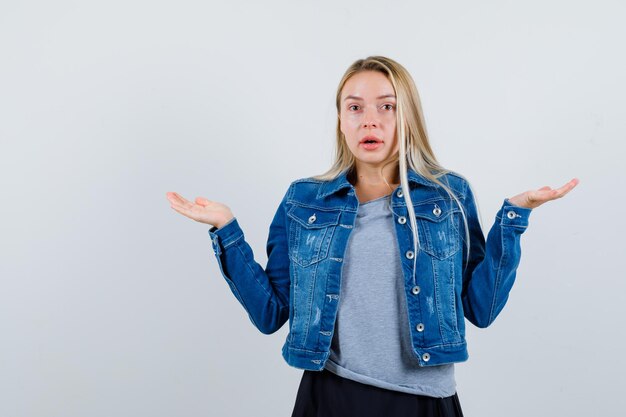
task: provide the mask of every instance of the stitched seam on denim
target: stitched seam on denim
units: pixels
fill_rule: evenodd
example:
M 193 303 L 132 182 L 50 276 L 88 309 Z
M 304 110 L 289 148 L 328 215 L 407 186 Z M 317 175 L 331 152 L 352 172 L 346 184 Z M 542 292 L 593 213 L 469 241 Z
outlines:
M 255 327 L 259 328 L 258 324 L 250 313 L 250 311 L 247 306 L 247 305 L 241 296 L 240 292 L 235 284 L 232 280 L 233 279 L 227 279 L 230 283 L 229 285 L 237 298 L 240 302 L 248 314 L 249 317 L 251 321 L 255 326 Z M 245 256 L 244 259 L 245 261 Z
M 293 291 L 293 297 L 290 301 L 290 306 L 293 306 L 293 316 L 291 316 L 291 326 L 289 330 L 290 344 L 293 343 L 295 330 L 299 319 L 299 310 L 301 309 L 296 302 L 299 291 L 298 292 L 299 277 L 297 268 L 294 268 L 292 279 L 292 289 L 289 291 Z
M 462 262 L 461 278 L 462 282 L 471 256 L 471 252 L 466 249 L 466 246 L 470 246 L 471 250 L 471 230 L 469 231 L 469 235 L 470 241 L 466 241 L 466 237 L 465 234 L 461 235 L 460 231 L 456 230 L 462 240 L 461 245 L 462 254 L 461 258 Z M 469 184 L 465 181 L 463 181 L 464 188 L 462 197 L 458 197 L 462 205 L 466 215 L 466 220 L 468 223 L 468 230 L 470 227 L 470 223 L 469 225 L 471 215 L 467 209 L 467 191 Z
M 304 337 L 303 339 L 305 343 L 307 342 L 311 321 L 311 316 L 313 312 L 313 298 L 315 291 L 314 290 L 317 278 L 317 269 L 320 263 L 318 262 L 314 264 L 312 274 L 313 278 L 311 284 L 311 291 L 309 291 L 308 305 L 312 306 L 309 309 L 309 314 L 305 324 L 306 324 L 305 328 L 303 333 Z
M 272 294 L 267 290 L 264 287 L 257 277 L 255 273 L 254 274 L 254 269 L 250 266 L 246 259 L 246 257 L 243 251 L 239 245 L 236 246 L 239 251 L 240 252 L 244 262 L 257 283 L 264 290 L 265 294 L 269 296 L 270 298 L 269 302 L 275 303 L 272 298 Z
M 329 279 L 326 279 L 325 283 L 324 294 L 324 301 L 322 304 L 322 311 L 337 308 L 338 311 L 338 302 L 333 302 L 333 299 L 338 300 L 339 298 L 339 294 L 333 294 L 329 293 Z M 330 331 L 325 331 L 321 330 L 322 326 L 322 320 L 320 317 L 320 332 L 326 336 L 332 336 L 336 328 L 333 326 Z M 328 339 L 328 343 L 323 343 L 330 345 L 332 339 Z M 318 346 L 322 345 L 318 336 Z M 342 263 L 342 258 L 331 258 L 329 259 L 339 259 Z M 343 267 L 343 265 L 339 265 L 339 269 Z M 337 311 L 335 311 L 335 319 L 337 315 Z M 331 305 L 332 302 L 335 305 Z M 337 291 L 340 292 L 340 289 Z M 329 250 L 330 252 L 330 245 Z
M 427 350 L 434 349 L 442 349 L 452 347 L 461 347 L 467 344 L 466 341 L 460 341 L 462 342 L 448 343 L 440 344 L 436 345 L 422 346 L 417 346 L 418 348 Z
M 435 202 L 442 201 L 451 201 L 451 202 L 455 201 L 449 198 L 444 198 L 440 196 L 438 197 L 433 197 L 426 199 L 420 200 L 418 204 L 414 202 L 414 206 L 417 207 L 428 204 L 431 204 Z M 406 203 L 402 202 L 405 200 L 398 200 L 394 202 L 393 202 L 391 206 L 394 207 L 406 207 Z
M 498 268 L 496 275 L 496 279 L 494 285 L 494 292 L 488 319 L 488 324 L 492 323 L 494 319 L 493 315 L 494 315 L 495 306 L 502 273 L 502 265 L 506 259 L 506 251 L 504 235 L 503 230 L 500 230 L 501 252 Z
M 293 212 L 296 206 L 301 207 L 310 208 L 314 207 L 303 206 L 296 204 L 292 204 L 292 206 L 287 212 L 287 216 L 292 219 L 304 226 L 307 229 L 311 228 L 307 226 L 308 222 L 308 217 L 306 221 L 305 219 L 299 217 L 295 214 Z M 341 210 L 326 210 L 320 209 L 319 211 L 327 212 L 331 211 L 332 212 L 337 212 L 336 214 L 337 220 L 332 220 L 328 222 L 320 224 L 321 223 L 317 223 L 313 229 L 328 227 L 336 225 L 339 223 L 339 219 L 341 215 Z
M 455 340 L 459 334 L 457 319 L 456 302 L 456 280 L 454 262 L 449 262 L 449 274 L 451 282 L 450 284 L 451 290 L 448 295 L 450 296 L 451 313 L 450 317 L 454 332 L 455 332 L 454 336 Z
M 232 239 L 230 239 L 226 242 L 223 242 L 223 248 L 226 249 L 231 246 L 235 244 L 241 239 L 245 236 L 241 233 L 239 234 L 238 234 L 236 238 Z
M 438 276 L 437 272 L 438 270 L 435 265 L 435 261 L 431 256 L 431 266 L 433 273 L 434 292 L 433 296 L 434 300 L 433 301 L 434 305 L 437 310 L 438 328 L 439 326 L 440 336 L 442 341 L 448 341 L 445 335 L 442 327 L 444 322 L 442 313 L 442 309 L 438 302 L 438 296 L 440 295 L 439 288 L 439 283 Z M 424 337 L 422 335 L 422 341 L 424 341 Z
M 223 264 L 221 260 L 221 256 L 219 255 L 217 256 L 216 256 L 219 268 L 222 275 L 229 285 L 235 294 L 235 297 L 241 302 L 245 309 L 245 304 L 241 298 L 239 293 L 231 279 L 227 277 L 224 271 Z
M 448 233 L 448 239 L 454 238 L 454 247 L 451 253 L 436 253 L 435 247 L 430 230 L 429 224 L 433 223 L 441 225 L 443 222 L 433 222 L 429 220 L 427 224 L 421 217 L 417 217 L 416 221 L 418 224 L 418 232 L 420 228 L 419 225 L 421 225 L 425 236 L 427 245 L 421 246 L 419 247 L 430 255 L 440 260 L 444 260 L 453 256 L 458 252 L 461 245 L 458 245 L 460 238 L 458 231 L 456 235 L 451 236 Z M 446 220 L 451 224 L 455 223 L 451 219 Z M 420 239 L 420 244 L 422 241 Z M 455 229 L 453 225 L 453 229 Z
M 525 225 L 509 224 L 502 224 L 502 226 L 511 227 L 518 229 L 525 229 L 529 226 Z
M 356 212 L 356 210 L 350 210 L 345 206 L 335 206 L 331 207 L 322 205 L 308 204 L 298 200 L 289 200 L 293 207 L 294 206 L 311 209 L 316 209 L 322 211 L 329 212 L 333 212 L 340 211 L 338 212 L 345 211 Z M 292 217 L 294 216 L 289 216 Z
M 525 229 L 528 227 L 528 223 L 526 220 L 525 224 L 506 223 L 504 219 L 504 216 L 500 216 L 496 215 L 496 219 L 500 221 L 500 225 L 508 227 L 512 227 L 520 229 Z
M 466 192 L 469 183 L 467 179 L 460 174 L 453 171 L 448 171 L 445 175 L 446 177 L 448 176 L 452 176 L 457 178 L 461 180 L 460 183 L 461 181 L 462 186 L 464 186 L 463 191 L 460 192 L 450 185 L 446 178 L 446 183 L 453 191 L 461 193 L 459 194 L 461 195 L 457 194 L 457 196 L 460 200 L 464 200 L 467 194 Z
M 295 186 L 293 182 L 292 182 L 287 190 L 286 203 L 289 203 L 292 199 L 292 198 L 295 193 Z
M 326 353 L 326 351 L 312 350 L 294 347 L 289 345 L 288 350 L 311 353 L 311 354 L 315 354 L 317 355 L 322 354 L 322 355 Z
M 292 182 L 293 184 L 300 183 L 304 183 L 304 182 L 320 184 L 327 182 L 328 181 L 322 180 L 317 180 L 311 177 L 305 177 L 307 178 L 303 178 L 297 179 Z

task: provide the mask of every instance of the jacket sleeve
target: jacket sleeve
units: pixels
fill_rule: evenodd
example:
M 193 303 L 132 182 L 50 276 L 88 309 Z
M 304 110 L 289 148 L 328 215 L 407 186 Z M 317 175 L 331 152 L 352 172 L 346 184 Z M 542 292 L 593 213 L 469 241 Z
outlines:
M 483 328 L 488 326 L 494 321 L 505 305 L 514 282 L 521 255 L 521 247 L 520 242 L 521 236 L 528 226 L 528 220 L 532 209 L 516 206 L 505 199 L 501 207 L 498 211 L 493 225 L 487 235 L 486 242 L 479 222 L 476 203 L 471 189 L 467 183 L 464 206 L 468 223 L 470 242 L 469 259 L 467 255 L 466 242 L 463 238 L 463 277 L 462 300 L 465 317 L 476 326 Z
M 254 259 L 252 249 L 246 241 L 242 230 L 236 218 L 219 228 L 213 227 L 208 232 L 211 238 L 213 249 L 223 276 L 235 296 L 247 312 L 251 321 L 262 333 L 269 334 L 279 330 L 288 319 L 289 311 L 289 296 L 290 284 L 288 246 L 288 236 L 286 228 L 286 205 L 291 189 L 291 185 L 279 205 L 269 228 L 269 234 L 266 248 L 268 259 L 265 270 Z

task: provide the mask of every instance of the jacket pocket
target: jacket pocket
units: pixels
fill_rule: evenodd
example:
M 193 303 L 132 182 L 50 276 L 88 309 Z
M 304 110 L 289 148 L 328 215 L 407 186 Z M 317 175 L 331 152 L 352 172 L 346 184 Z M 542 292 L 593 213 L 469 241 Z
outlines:
M 459 208 L 454 206 L 454 203 L 448 200 L 438 200 L 420 204 L 415 204 L 414 208 L 419 232 L 420 248 L 430 255 L 438 259 L 445 259 L 455 254 L 461 247 L 459 227 L 462 216 Z
M 306 267 L 316 263 L 324 259 L 328 256 L 328 251 L 334 231 L 336 228 L 341 214 L 341 210 L 324 210 L 303 206 L 293 205 L 287 213 L 291 220 L 290 229 L 290 245 L 289 256 L 291 260 L 301 266 Z

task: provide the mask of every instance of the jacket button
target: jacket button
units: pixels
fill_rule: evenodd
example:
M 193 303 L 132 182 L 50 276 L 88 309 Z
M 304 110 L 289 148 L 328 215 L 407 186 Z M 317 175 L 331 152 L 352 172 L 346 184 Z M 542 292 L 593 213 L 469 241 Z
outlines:
M 398 219 L 398 223 L 403 224 L 407 223 L 406 222 L 406 217 L 402 216 L 401 215 Z
M 413 259 L 414 257 L 414 252 L 410 250 L 406 252 L 405 256 L 409 259 Z
M 309 217 L 308 222 L 309 224 L 315 222 L 316 218 L 315 214 L 313 214 L 313 215 Z
M 416 329 L 418 332 L 422 332 L 424 329 L 424 325 L 423 323 L 419 323 L 416 327 Z
M 436 204 L 435 207 L 433 210 L 433 214 L 437 217 L 439 217 L 440 216 L 442 211 L 441 210 Z
M 430 356 L 429 353 L 425 353 L 422 355 L 422 359 L 426 362 L 428 362 L 430 360 Z
M 512 211 L 508 211 L 507 216 L 510 219 L 515 219 L 517 216 L 516 212 L 511 210 Z
M 414 286 L 411 291 L 412 291 L 413 294 L 416 295 L 420 293 L 420 287 L 418 286 Z
M 398 195 L 396 196 L 401 198 L 402 196 L 403 198 L 403 194 L 402 190 L 398 190 L 396 195 Z

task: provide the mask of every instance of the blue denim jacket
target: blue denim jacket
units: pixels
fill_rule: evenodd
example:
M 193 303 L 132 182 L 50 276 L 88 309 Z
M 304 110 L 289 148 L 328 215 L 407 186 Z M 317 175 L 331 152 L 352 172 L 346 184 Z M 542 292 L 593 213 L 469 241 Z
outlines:
M 468 358 L 465 337 L 465 318 L 478 327 L 486 327 L 492 323 L 504 306 L 514 281 L 521 254 L 520 237 L 527 227 L 531 209 L 515 206 L 505 199 L 485 240 L 479 221 L 475 201 L 467 182 L 460 176 L 450 173 L 440 178 L 453 190 L 463 206 L 467 218 L 471 245 L 468 259 L 463 219 L 459 207 L 442 188 L 410 169 L 408 175 L 410 193 L 415 210 L 420 246 L 417 255 L 413 251 L 413 241 L 407 209 L 400 186 L 390 196 L 405 285 L 405 292 L 413 350 L 421 365 L 426 366 L 463 361 Z M 347 170 L 332 181 L 321 181 L 310 178 L 299 179 L 291 183 L 281 202 L 270 226 L 267 247 L 268 260 L 265 270 L 254 260 L 253 253 L 235 217 L 218 229 L 213 227 L 208 231 L 222 275 L 256 327 L 265 334 L 273 333 L 289 320 L 289 332 L 282 349 L 283 356 L 289 365 L 302 369 L 321 370 L 328 358 L 338 306 L 341 299 L 340 288 L 343 258 L 359 205 L 353 185 L 347 179 Z M 413 275 L 414 260 L 417 268 Z

